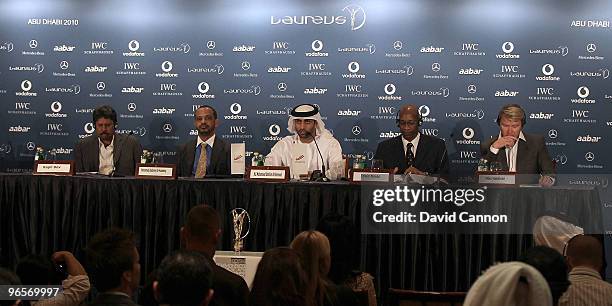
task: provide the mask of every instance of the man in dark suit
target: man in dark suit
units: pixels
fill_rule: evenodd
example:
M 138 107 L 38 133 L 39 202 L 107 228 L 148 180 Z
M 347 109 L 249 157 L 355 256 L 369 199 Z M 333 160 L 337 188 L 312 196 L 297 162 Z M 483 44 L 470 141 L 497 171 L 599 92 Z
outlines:
M 422 134 L 418 131 L 422 123 L 422 119 L 417 106 L 413 105 L 403 105 L 399 111 L 396 121 L 402 135 L 384 141 L 379 143 L 374 158 L 383 160 L 383 167 L 387 169 L 394 169 L 396 173 L 405 174 L 436 174 L 447 179 L 449 171 L 449 165 L 446 148 L 444 141 L 435 137 Z
M 546 148 L 543 136 L 523 133 L 522 130 L 526 122 L 526 118 L 524 110 L 518 104 L 509 104 L 502 107 L 497 118 L 497 122 L 500 128 L 499 135 L 481 144 L 481 150 L 483 158 L 490 162 L 500 162 L 502 170 L 512 172 L 519 174 L 517 181 L 520 183 L 533 183 L 538 182 L 543 186 L 550 186 L 554 184 L 555 180 L 554 176 L 555 174 L 554 166 Z
M 207 175 L 230 175 L 230 144 L 217 137 L 215 133 L 216 128 L 219 124 L 216 110 L 210 106 L 204 105 L 195 110 L 194 118 L 194 125 L 198 132 L 198 137 L 186 143 L 179 148 L 177 156 L 178 165 L 177 170 L 178 176 L 183 177 L 192 177 L 201 178 Z
M 85 250 L 86 256 L 86 267 L 93 284 L 99 293 L 89 305 L 92 306 L 104 306 L 117 305 L 133 306 L 138 305 L 132 301 L 132 297 L 139 284 L 140 278 L 140 271 L 139 254 L 136 248 L 135 243 L 134 233 L 130 231 L 116 228 L 111 228 L 95 235 L 89 242 Z
M 93 122 L 95 126 L 95 135 L 87 137 L 78 142 L 75 147 L 75 152 L 76 172 L 98 172 L 102 174 L 109 175 L 131 176 L 135 175 L 135 166 L 140 160 L 142 152 L 142 148 L 137 140 L 133 137 L 115 133 L 117 122 L 117 115 L 114 109 L 107 105 L 103 105 L 95 109 L 93 113 Z
M 162 305 L 203 306 L 208 306 L 213 295 L 212 286 L 212 269 L 205 256 L 200 253 L 192 251 L 180 250 L 168 255 L 163 259 L 157 271 L 157 279 L 153 284 L 153 288 L 156 300 Z
M 199 205 L 192 208 L 188 213 L 185 221 L 185 225 L 180 229 L 181 240 L 184 245 L 186 250 L 199 252 L 205 256 L 211 265 L 213 272 L 213 283 L 212 287 L 214 294 L 211 301 L 211 305 L 218 306 L 226 305 L 229 306 L 246 306 L 248 302 L 249 289 L 243 278 L 217 265 L 213 260 L 217 245 L 221 238 L 220 219 L 216 210 L 209 206 L 203 205 Z

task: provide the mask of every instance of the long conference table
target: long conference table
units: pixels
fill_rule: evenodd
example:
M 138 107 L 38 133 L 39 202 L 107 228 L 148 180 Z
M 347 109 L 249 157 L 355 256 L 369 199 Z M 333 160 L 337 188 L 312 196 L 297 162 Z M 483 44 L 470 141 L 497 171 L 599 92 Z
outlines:
M 97 232 L 112 226 L 130 229 L 137 234 L 143 277 L 157 266 L 165 255 L 180 247 L 179 230 L 189 209 L 195 205 L 204 203 L 216 207 L 222 218 L 223 237 L 219 250 L 231 250 L 232 228 L 230 210 L 238 207 L 246 209 L 251 216 L 251 231 L 245 240 L 245 251 L 264 251 L 272 247 L 288 245 L 296 234 L 304 230 L 314 229 L 319 219 L 328 213 L 335 212 L 351 217 L 360 227 L 361 207 L 360 185 L 346 182 L 317 183 L 309 182 L 268 183 L 247 181 L 240 179 L 192 179 L 162 180 L 73 176 L 69 177 L 0 174 L 0 256 L 3 264 L 14 265 L 20 257 L 30 253 L 49 254 L 57 250 L 71 250 L 81 259 L 88 240 Z M 375 277 L 375 285 L 383 298 L 389 287 L 420 290 L 465 291 L 485 269 L 495 262 L 513 260 L 534 244 L 530 234 L 512 234 L 504 235 L 451 233 L 422 235 L 384 234 L 361 235 L 360 268 Z M 532 202 L 540 205 L 525 205 L 524 216 L 538 215 L 543 207 L 573 216 L 587 231 L 601 227 L 601 206 L 597 189 L 576 187 L 532 188 L 507 187 L 489 189 L 498 205 L 520 202 Z

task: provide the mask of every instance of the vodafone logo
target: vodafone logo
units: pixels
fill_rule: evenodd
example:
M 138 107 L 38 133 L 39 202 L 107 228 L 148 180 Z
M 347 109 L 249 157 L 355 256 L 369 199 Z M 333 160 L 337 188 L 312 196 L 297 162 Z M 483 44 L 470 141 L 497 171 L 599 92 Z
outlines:
M 360 69 L 360 66 L 358 62 L 351 62 L 348 64 L 348 68 L 349 72 L 353 73 L 357 73 Z
M 172 71 L 173 67 L 173 66 L 172 62 L 168 61 L 164 61 L 161 66 L 162 71 L 164 72 L 168 72 Z
M 577 91 L 577 95 L 581 98 L 587 98 L 589 96 L 590 92 L 589 88 L 586 86 L 580 86 Z
M 240 113 L 242 109 L 240 104 L 237 103 L 233 103 L 230 107 L 230 112 L 235 115 L 236 115 Z
M 25 80 L 21 82 L 21 89 L 25 92 L 27 92 L 31 90 L 32 89 L 32 85 L 31 81 L 27 80 Z
M 390 83 L 385 85 L 384 90 L 387 95 L 392 95 L 396 92 L 396 88 L 394 84 L 393 84 Z
M 467 127 L 463 129 L 462 134 L 465 139 L 470 140 L 474 137 L 474 130 L 471 128 Z
M 93 123 L 89 122 L 91 123 L 87 123 L 84 125 L 84 129 L 85 133 L 90 134 L 91 134 L 95 131 L 95 127 L 94 127 Z
M 278 136 L 280 134 L 281 130 L 279 125 L 273 124 L 274 125 L 270 125 L 269 130 L 269 134 L 273 136 Z
M 320 40 L 315 40 L 311 43 L 311 47 L 313 51 L 318 52 L 322 50 L 323 48 L 323 42 Z
M 198 84 L 198 91 L 203 94 L 207 93 L 209 90 L 209 84 L 206 82 L 202 82 Z
M 136 40 L 131 40 L 128 45 L 129 50 L 133 52 L 135 52 L 140 49 L 139 48 L 140 46 L 138 41 Z
M 542 73 L 546 76 L 551 76 L 554 72 L 554 66 L 551 64 L 546 64 L 542 66 Z
M 62 104 L 58 101 L 54 101 L 51 105 L 51 108 L 52 112 L 57 113 L 59 113 L 60 112 L 62 108 Z
M 502 51 L 507 54 L 509 54 L 513 52 L 514 48 L 514 44 L 511 42 L 504 42 L 502 46 Z

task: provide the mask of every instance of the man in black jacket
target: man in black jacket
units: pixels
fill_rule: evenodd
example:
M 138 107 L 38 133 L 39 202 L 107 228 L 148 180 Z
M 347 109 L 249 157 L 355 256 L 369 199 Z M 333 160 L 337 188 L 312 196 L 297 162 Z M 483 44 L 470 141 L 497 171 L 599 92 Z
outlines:
M 208 259 L 213 271 L 213 283 L 212 288 L 214 292 L 210 305 L 217 306 L 246 306 L 248 302 L 249 289 L 243 278 L 217 265 L 213 260 L 217 245 L 221 237 L 220 220 L 218 213 L 214 208 L 206 205 L 199 205 L 192 208 L 188 213 L 185 221 L 185 225 L 180 229 L 181 240 L 184 244 L 186 250 L 198 252 L 202 254 Z
M 399 111 L 396 121 L 402 135 L 384 141 L 379 143 L 374 158 L 383 160 L 383 167 L 387 169 L 395 169 L 396 173 L 401 174 L 436 174 L 444 177 L 448 177 L 449 167 L 447 152 L 444 141 L 435 137 L 422 134 L 418 131 L 422 123 L 422 119 L 417 106 L 413 105 L 403 105 Z
M 178 164 L 177 169 L 178 176 L 183 177 L 192 177 L 201 178 L 208 175 L 230 175 L 230 144 L 217 137 L 215 133 L 216 128 L 219 124 L 217 113 L 213 107 L 206 105 L 198 107 L 194 114 L 194 125 L 198 132 L 198 137 L 182 145 L 178 152 L 177 160 Z

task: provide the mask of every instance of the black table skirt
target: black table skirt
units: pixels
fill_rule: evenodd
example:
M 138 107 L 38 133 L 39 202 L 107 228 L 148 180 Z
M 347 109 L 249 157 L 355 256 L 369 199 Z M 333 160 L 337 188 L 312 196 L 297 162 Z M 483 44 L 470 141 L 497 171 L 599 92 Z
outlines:
M 132 229 L 138 235 L 143 276 L 157 265 L 166 254 L 180 247 L 179 231 L 188 210 L 195 205 L 205 203 L 216 208 L 222 216 L 223 239 L 219 249 L 231 250 L 231 223 L 229 211 L 237 206 L 246 209 L 252 217 L 251 232 L 245 241 L 245 250 L 262 251 L 274 247 L 288 245 L 296 234 L 301 231 L 314 228 L 321 217 L 332 211 L 349 216 L 359 225 L 361 211 L 359 186 L 342 182 L 334 183 L 263 183 L 238 180 L 193 180 L 183 179 L 172 181 L 122 178 L 61 177 L 0 174 L 0 255 L 5 264 L 14 265 L 19 257 L 29 253 L 51 254 L 54 250 L 71 250 L 79 256 L 87 242 L 96 232 L 111 226 Z M 383 297 L 389 287 L 423 290 L 466 291 L 479 274 L 494 262 L 513 260 L 533 244 L 531 235 L 468 235 L 462 234 L 396 235 L 361 235 L 361 269 L 373 275 L 380 293 Z M 496 201 L 511 203 L 515 201 L 544 201 L 547 208 L 576 215 L 582 225 L 601 227 L 601 210 L 597 190 L 585 188 L 579 189 L 500 188 Z

